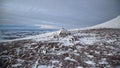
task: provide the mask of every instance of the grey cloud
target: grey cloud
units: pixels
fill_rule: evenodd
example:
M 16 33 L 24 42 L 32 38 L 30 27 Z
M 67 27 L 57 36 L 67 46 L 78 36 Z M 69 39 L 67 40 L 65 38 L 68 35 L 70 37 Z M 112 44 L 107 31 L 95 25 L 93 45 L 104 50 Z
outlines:
M 99 23 L 101 23 L 111 19 L 119 15 L 120 15 L 120 0 L 1 0 L 0 7 L 0 14 L 1 14 L 0 18 L 3 19 L 9 19 L 17 24 L 20 22 L 22 22 L 27 24 L 31 23 L 29 24 L 51 24 L 53 25 L 66 27 L 71 28 L 78 28 L 85 27 L 98 24 Z M 45 23 L 46 22 L 42 23 L 41 21 L 49 21 Z M 2 21 L 0 22 L 1 24 L 2 22 Z M 54 23 L 49 23 L 52 22 Z

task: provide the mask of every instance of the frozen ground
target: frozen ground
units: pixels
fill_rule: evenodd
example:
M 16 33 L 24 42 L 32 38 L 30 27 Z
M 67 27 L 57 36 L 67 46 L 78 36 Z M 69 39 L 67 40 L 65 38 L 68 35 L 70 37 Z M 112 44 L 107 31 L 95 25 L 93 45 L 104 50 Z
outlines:
M 37 35 L 19 39 L 5 41 L 1 41 L 0 44 L 0 67 L 7 68 L 119 68 L 120 66 L 120 16 L 119 16 L 116 18 L 112 19 L 112 20 L 96 26 L 81 30 L 80 29 L 72 30 L 66 31 L 68 30 L 62 29 L 59 31 L 43 34 Z
M 62 30 L 50 33 L 43 34 L 29 37 L 21 39 L 13 40 L 14 41 L 1 42 L 0 45 L 0 63 L 2 67 L 15 68 L 91 68 L 114 68 L 120 65 L 120 29 L 92 29 L 90 30 L 84 30 L 70 31 Z

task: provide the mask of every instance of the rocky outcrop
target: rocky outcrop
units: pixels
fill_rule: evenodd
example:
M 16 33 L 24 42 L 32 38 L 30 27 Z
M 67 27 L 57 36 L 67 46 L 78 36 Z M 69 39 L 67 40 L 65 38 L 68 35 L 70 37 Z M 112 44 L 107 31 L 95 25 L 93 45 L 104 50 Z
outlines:
M 70 33 L 68 30 L 67 30 L 63 28 L 61 29 L 60 30 L 59 35 L 60 37 L 64 37 L 71 34 Z

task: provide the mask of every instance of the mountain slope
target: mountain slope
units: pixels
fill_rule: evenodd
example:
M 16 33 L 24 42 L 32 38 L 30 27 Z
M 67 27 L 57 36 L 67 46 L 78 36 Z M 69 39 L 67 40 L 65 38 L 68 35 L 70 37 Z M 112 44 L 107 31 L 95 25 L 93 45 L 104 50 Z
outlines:
M 62 30 L 55 32 L 49 33 L 33 36 L 26 38 L 12 41 L 0 43 L 0 66 L 4 68 L 115 68 L 115 67 L 120 65 L 120 45 L 120 29 L 99 29 L 87 30 L 83 30 L 76 32 L 72 33 L 74 32 L 67 31 L 62 29 Z
M 120 66 L 120 26 L 120 16 L 116 18 L 115 18 L 110 21 L 106 22 L 102 24 L 91 27 L 86 30 L 79 30 L 81 29 L 70 31 L 70 30 L 68 31 L 64 29 L 62 29 L 59 31 L 43 34 L 37 35 L 19 39 L 14 40 L 5 42 L 0 42 L 0 67 L 7 68 L 117 68 L 117 66 Z M 98 28 L 103 28 L 101 29 Z M 113 28 L 118 28 L 116 29 Z
M 101 24 L 96 25 L 91 27 L 87 27 L 87 29 L 93 29 L 106 28 L 115 28 L 120 29 L 120 16 L 117 17 L 109 21 L 105 22 Z

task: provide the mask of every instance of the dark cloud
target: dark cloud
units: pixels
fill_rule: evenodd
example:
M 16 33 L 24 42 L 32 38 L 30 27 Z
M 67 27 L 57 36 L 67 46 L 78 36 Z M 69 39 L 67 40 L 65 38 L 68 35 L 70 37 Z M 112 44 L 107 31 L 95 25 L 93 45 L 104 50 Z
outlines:
M 11 23 L 16 24 L 45 24 L 57 26 L 61 27 L 74 28 L 78 28 L 85 27 L 98 24 L 99 23 L 101 23 L 111 19 L 119 15 L 120 15 L 120 0 L 18 0 L 1 0 L 0 5 L 0 23 L 3 24 L 7 23 L 7 24 Z M 47 22 L 42 22 L 45 21 Z

